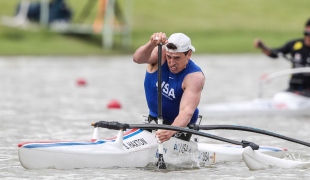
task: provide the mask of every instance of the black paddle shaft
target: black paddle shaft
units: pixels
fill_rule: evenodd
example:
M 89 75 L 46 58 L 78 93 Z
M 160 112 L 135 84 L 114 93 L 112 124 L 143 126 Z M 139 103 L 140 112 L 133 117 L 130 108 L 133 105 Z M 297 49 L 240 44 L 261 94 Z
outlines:
M 158 80 L 157 84 L 158 94 L 158 123 L 162 124 L 163 120 L 162 115 L 162 45 L 160 42 L 158 45 Z M 156 166 L 160 169 L 167 169 L 166 166 L 162 153 L 160 153 L 162 150 L 163 148 L 162 146 L 158 146 L 158 148 L 161 148 L 161 151 L 159 149 L 158 152 L 158 161 Z
M 162 74 L 161 76 L 162 72 L 162 44 L 160 44 L 162 43 L 158 44 L 158 80 L 157 84 L 158 92 L 158 119 L 161 120 L 162 120 Z

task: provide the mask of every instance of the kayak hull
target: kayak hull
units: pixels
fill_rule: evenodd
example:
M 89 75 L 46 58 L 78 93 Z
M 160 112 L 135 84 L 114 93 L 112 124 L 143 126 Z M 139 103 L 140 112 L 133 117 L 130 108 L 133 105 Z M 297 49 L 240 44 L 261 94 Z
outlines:
M 19 160 L 24 168 L 29 169 L 46 169 L 50 168 L 61 169 L 96 168 L 127 167 L 145 167 L 151 163 L 156 163 L 158 158 L 158 145 L 155 137 L 155 133 L 140 129 L 132 129 L 125 131 L 119 131 L 118 135 L 112 138 L 100 140 L 97 134 L 96 127 L 91 141 L 52 141 L 30 142 L 20 143 L 18 149 Z M 242 155 L 243 147 L 236 145 L 231 145 L 199 143 L 192 141 L 184 141 L 173 137 L 168 141 L 163 144 L 163 153 L 165 164 L 181 167 L 198 167 L 215 163 L 231 161 L 242 161 Z M 279 156 L 288 150 L 281 148 L 275 148 L 262 146 L 260 151 L 263 153 L 273 153 Z

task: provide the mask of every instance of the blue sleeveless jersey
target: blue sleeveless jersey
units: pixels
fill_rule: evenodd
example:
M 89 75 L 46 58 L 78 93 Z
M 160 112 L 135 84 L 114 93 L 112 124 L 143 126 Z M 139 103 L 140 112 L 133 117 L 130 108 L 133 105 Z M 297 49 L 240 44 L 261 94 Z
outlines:
M 186 75 L 196 72 L 202 72 L 201 68 L 196 65 L 191 59 L 189 61 L 185 69 L 180 72 L 176 74 L 171 73 L 168 66 L 167 61 L 162 65 L 162 113 L 163 119 L 172 123 L 179 113 L 180 103 L 183 94 L 182 83 Z M 146 98 L 149 110 L 149 114 L 154 117 L 158 117 L 158 102 L 157 87 L 158 71 L 151 73 L 146 72 L 144 83 Z M 191 119 L 190 123 L 196 123 L 199 113 L 198 107 L 196 109 Z

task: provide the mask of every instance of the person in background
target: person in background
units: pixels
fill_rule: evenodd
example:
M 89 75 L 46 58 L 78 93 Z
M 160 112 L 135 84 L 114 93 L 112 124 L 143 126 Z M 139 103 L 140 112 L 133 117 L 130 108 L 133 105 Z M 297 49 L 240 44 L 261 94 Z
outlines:
M 254 47 L 261 49 L 263 53 L 272 58 L 277 58 L 281 53 L 285 58 L 288 53 L 291 57 L 290 60 L 292 64 L 292 68 L 310 67 L 310 19 L 306 22 L 303 33 L 304 37 L 302 38 L 292 40 L 288 42 L 281 47 L 277 48 L 268 48 L 262 40 L 258 39 L 254 39 Z M 305 96 L 310 97 L 310 73 L 301 73 L 297 74 L 292 74 L 287 91 L 291 92 Z
M 65 1 L 66 0 L 49 0 L 48 3 L 48 23 L 52 23 L 57 21 L 70 22 L 72 18 L 72 11 L 68 5 Z M 29 6 L 26 13 L 27 19 L 33 22 L 40 22 L 41 12 L 41 1 L 37 1 L 39 2 L 30 2 Z M 17 14 L 16 15 L 20 13 L 22 4 L 20 3 L 28 3 L 26 2 L 20 2 L 17 6 L 15 14 Z
M 182 33 L 174 33 L 167 40 L 166 33 L 158 32 L 152 35 L 147 43 L 136 50 L 133 56 L 133 61 L 138 64 L 147 63 L 144 85 L 146 98 L 149 110 L 149 122 L 153 120 L 157 122 L 158 112 L 157 94 L 158 52 L 158 44 L 162 43 L 162 94 L 162 110 L 163 124 L 181 127 L 185 127 L 191 124 L 195 124 L 198 118 L 199 112 L 197 107 L 200 101 L 201 95 L 205 80 L 204 74 L 199 66 L 195 64 L 191 57 L 195 49 L 191 44 L 191 41 L 189 37 Z M 176 131 L 164 130 L 160 130 L 155 133 L 160 143 L 168 140 L 173 136 L 174 136 L 187 141 L 191 138 L 190 134 L 177 133 Z

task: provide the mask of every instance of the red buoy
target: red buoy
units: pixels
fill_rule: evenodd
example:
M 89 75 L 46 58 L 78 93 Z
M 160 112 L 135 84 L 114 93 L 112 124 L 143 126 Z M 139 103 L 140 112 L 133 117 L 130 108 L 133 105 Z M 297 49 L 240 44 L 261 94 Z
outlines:
M 87 84 L 85 79 L 83 78 L 79 78 L 78 80 L 77 78 L 76 84 L 79 86 L 86 86 L 86 84 Z
M 110 109 L 120 109 L 121 108 L 121 104 L 116 100 L 114 99 L 109 102 L 107 107 Z

